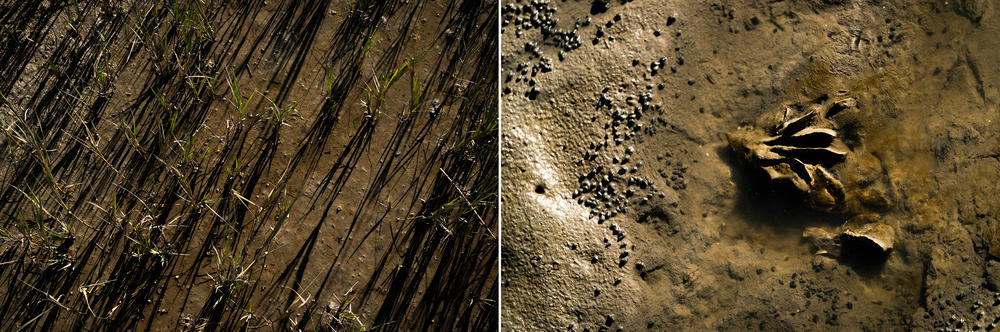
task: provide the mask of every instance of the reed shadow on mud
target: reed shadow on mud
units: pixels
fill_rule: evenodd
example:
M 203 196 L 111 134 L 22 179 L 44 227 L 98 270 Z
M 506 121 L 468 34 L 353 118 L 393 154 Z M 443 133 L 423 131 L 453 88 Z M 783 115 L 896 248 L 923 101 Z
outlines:
M 340 120 L 370 78 L 362 69 L 374 33 L 387 18 L 399 17 L 405 27 L 374 64 L 384 72 L 397 66 L 412 23 L 424 13 L 425 2 L 357 1 L 334 33 L 330 49 L 320 50 L 331 72 L 320 114 L 308 126 L 308 134 L 287 165 L 279 165 L 281 125 L 237 125 L 217 148 L 218 157 L 193 162 L 183 148 L 183 138 L 191 142 L 216 115 L 212 109 L 224 100 L 218 88 L 192 80 L 215 76 L 220 87 L 226 81 L 233 96 L 226 100 L 247 109 L 254 94 L 239 92 L 238 81 L 268 74 L 277 87 L 272 115 L 279 117 L 320 32 L 332 1 L 280 1 L 268 15 L 261 0 L 226 6 L 202 7 L 189 1 L 116 8 L 101 2 L 47 7 L 40 2 L 6 1 L 0 8 L 0 22 L 30 32 L 26 35 L 2 34 L 0 42 L 11 47 L 2 66 L 4 104 L 5 149 L 0 154 L 9 165 L 0 171 L 0 210 L 6 218 L 0 252 L 4 291 L 0 295 L 3 329 L 152 329 L 157 315 L 195 310 L 187 328 L 230 330 L 251 328 L 259 324 L 302 329 L 340 329 L 350 327 L 351 305 L 302 301 L 302 293 L 319 298 L 339 276 L 335 269 L 339 260 L 350 260 L 374 232 L 387 226 L 384 218 L 370 221 L 363 212 L 378 208 L 387 185 L 401 183 L 412 188 L 402 206 L 416 217 L 392 229 L 391 243 L 377 257 L 373 271 L 359 292 L 356 306 L 373 312 L 366 328 L 383 329 L 444 327 L 481 330 L 497 325 L 496 231 L 497 137 L 495 7 L 476 1 L 451 1 L 435 26 L 442 31 L 430 39 L 444 45 L 421 88 L 411 91 L 422 101 L 412 114 L 393 123 L 371 119 L 352 124 Z M 361 239 L 343 242 L 334 257 L 312 257 L 322 226 L 343 221 L 327 217 L 360 160 L 375 157 L 384 160 L 346 226 Z M 313 230 L 288 262 L 270 261 L 281 272 L 271 279 L 262 271 L 271 242 L 295 205 L 309 204 Z M 317 171 L 322 177 L 320 195 L 309 199 L 275 197 L 262 201 L 257 212 L 247 202 L 265 183 L 267 170 L 281 167 L 288 176 L 268 185 L 282 188 Z M 41 54 L 41 41 L 52 33 L 49 27 L 60 16 L 72 16 L 81 32 L 59 36 L 55 54 Z M 151 56 L 118 55 L 119 67 L 100 69 L 103 53 L 133 38 L 131 43 L 150 47 Z M 121 84 L 138 88 L 138 94 L 124 98 L 111 87 L 125 67 L 138 72 L 138 80 Z M 54 59 L 32 85 L 14 85 L 39 56 Z M 213 37 L 198 35 L 200 28 L 175 25 L 180 15 L 219 24 Z M 339 153 L 325 156 L 322 149 L 332 137 L 349 133 L 351 138 Z M 144 29 L 158 32 L 163 51 L 185 49 L 172 57 L 158 56 Z M 313 286 L 303 280 L 311 264 L 326 266 L 322 282 Z M 372 141 L 376 126 L 391 127 L 387 145 L 374 149 Z M 86 140 L 110 121 L 119 128 L 101 140 Z M 200 288 L 206 275 L 216 284 L 199 301 L 192 291 Z M 259 18 L 271 23 L 254 37 L 247 29 Z M 263 56 L 276 64 L 264 72 L 256 64 Z M 334 161 L 329 170 L 317 169 L 320 159 Z M 289 308 L 297 309 L 299 320 L 289 320 Z M 419 145 L 431 145 L 430 153 L 414 148 Z M 179 308 L 169 300 L 176 297 L 183 299 Z M 262 57 L 246 50 L 262 49 Z M 85 180 L 86 186 L 66 185 Z

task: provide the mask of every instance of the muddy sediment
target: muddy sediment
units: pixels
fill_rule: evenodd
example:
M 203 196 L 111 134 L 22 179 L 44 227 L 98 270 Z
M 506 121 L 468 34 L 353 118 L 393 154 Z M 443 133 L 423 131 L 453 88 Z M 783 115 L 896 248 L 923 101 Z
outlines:
M 567 330 L 810 330 L 814 329 L 879 330 L 992 329 L 1000 317 L 997 218 L 1000 190 L 993 185 L 1000 176 L 998 110 L 1000 75 L 996 36 L 1000 29 L 995 3 L 973 0 L 920 2 L 806 1 L 751 2 L 513 1 L 501 3 L 504 240 L 502 246 L 502 315 L 505 328 Z M 748 126 L 766 128 L 782 123 L 786 105 L 803 111 L 816 101 L 845 94 L 856 99 L 856 111 L 840 113 L 832 124 L 818 126 L 835 130 L 845 161 L 822 166 L 846 190 L 845 199 L 810 200 L 802 194 L 835 192 L 780 186 L 731 150 L 726 134 Z M 856 227 L 826 244 L 817 242 L 810 229 L 833 233 Z M 883 258 L 870 248 L 873 243 L 885 247 L 889 237 L 892 244 Z M 837 253 L 817 250 L 828 243 L 851 248 Z M 865 233 L 884 239 L 858 243 Z

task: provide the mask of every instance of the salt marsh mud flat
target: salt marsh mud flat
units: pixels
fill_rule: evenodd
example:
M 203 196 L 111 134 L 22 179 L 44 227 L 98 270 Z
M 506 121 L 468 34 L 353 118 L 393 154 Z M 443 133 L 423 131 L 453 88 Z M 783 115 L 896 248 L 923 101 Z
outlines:
M 1000 321 L 1000 124 L 1000 26 L 999 3 L 981 0 L 939 1 L 521 1 L 501 2 L 502 174 L 504 229 L 502 249 L 502 320 L 510 330 L 861 330 L 992 330 Z
M 497 31 L 495 1 L 213 1 L 209 0 L 135 1 L 0 1 L 0 147 L 0 330 L 162 330 L 491 330 L 497 325 Z

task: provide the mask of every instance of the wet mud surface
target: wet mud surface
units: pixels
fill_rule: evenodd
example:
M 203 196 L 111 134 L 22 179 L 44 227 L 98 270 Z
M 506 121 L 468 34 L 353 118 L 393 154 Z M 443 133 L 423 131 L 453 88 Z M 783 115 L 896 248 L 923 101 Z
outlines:
M 0 1 L 0 130 L 0 330 L 37 331 L 70 330 L 165 331 L 494 329 L 497 324 L 497 148 L 496 3 L 487 1 L 16 1 Z
M 640 1 L 509 1 L 501 3 L 502 169 L 503 180 L 502 315 L 505 330 L 819 330 L 992 330 L 1000 321 L 1000 236 L 998 232 L 1000 161 L 1000 53 L 998 5 L 989 1 L 736 1 L 732 2 Z M 836 162 L 817 161 L 808 172 L 789 169 L 780 174 L 807 179 L 805 187 L 773 180 L 760 160 L 735 152 L 727 135 L 749 127 L 765 132 L 818 104 L 827 106 L 844 95 L 855 99 L 856 107 L 811 125 L 836 134 L 834 143 L 799 142 L 794 148 L 835 147 Z M 892 239 L 891 249 L 882 257 L 856 235 L 865 232 Z M 854 227 L 853 235 L 825 236 Z

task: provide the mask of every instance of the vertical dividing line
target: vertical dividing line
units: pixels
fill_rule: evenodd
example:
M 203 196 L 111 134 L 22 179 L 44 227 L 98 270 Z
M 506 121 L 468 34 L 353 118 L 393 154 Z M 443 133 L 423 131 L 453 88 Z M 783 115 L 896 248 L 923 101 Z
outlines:
M 497 309 L 498 331 L 502 331 L 502 308 L 503 304 L 502 295 L 502 250 L 503 234 L 502 236 L 503 212 L 502 208 L 503 204 L 502 165 L 503 160 L 502 149 L 503 143 L 502 134 L 504 130 L 502 118 L 503 111 L 502 102 L 502 76 L 501 60 L 502 52 L 502 41 L 501 24 L 502 18 L 500 1 L 496 1 L 497 28 L 496 31 L 498 35 L 497 42 L 498 43 L 496 60 L 497 62 L 497 68 L 496 72 L 497 78 L 497 90 L 496 88 L 498 106 L 497 155 L 497 175 L 497 216 L 498 220 L 497 225 L 498 229 L 497 236 L 497 254 L 498 276 L 497 283 L 498 287 L 497 298 Z

